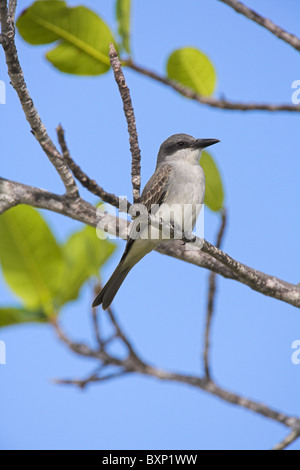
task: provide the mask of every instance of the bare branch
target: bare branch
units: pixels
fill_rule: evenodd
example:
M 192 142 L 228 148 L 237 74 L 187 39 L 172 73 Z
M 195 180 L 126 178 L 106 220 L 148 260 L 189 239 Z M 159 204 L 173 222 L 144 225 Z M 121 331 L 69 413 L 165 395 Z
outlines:
M 120 372 L 113 373 L 104 375 L 99 377 L 96 373 L 90 376 L 85 379 L 56 379 L 55 378 L 54 383 L 58 385 L 69 385 L 79 387 L 80 389 L 84 389 L 89 385 L 94 383 L 98 383 L 111 380 L 117 378 L 119 378 L 129 373 L 129 371 L 125 371 L 121 370 Z
M 240 263 L 216 247 L 205 241 L 202 250 L 188 250 L 178 239 L 174 241 L 160 244 L 157 251 L 198 266 L 212 270 L 226 278 L 235 280 L 242 283 L 263 294 L 280 300 L 300 308 L 300 286 L 291 284 L 273 276 L 263 273 Z M 59 213 L 84 223 L 101 229 L 111 234 L 126 240 L 128 233 L 128 221 L 97 210 L 94 206 L 81 199 L 73 203 L 65 196 L 59 196 L 37 188 L 6 180 L 0 177 L 0 194 L 6 195 L 2 207 L 3 213 L 9 200 L 14 205 L 25 204 Z M 0 214 L 1 212 L 1 197 L 0 199 Z
M 63 180 L 68 196 L 76 201 L 76 200 L 80 199 L 80 195 L 75 181 L 72 174 L 69 170 L 65 165 L 63 161 L 62 157 L 55 147 L 51 145 L 49 145 L 45 142 L 40 142 L 40 144 L 46 154 L 52 162 L 56 162 L 55 166 L 58 170 L 57 166 L 58 164 L 63 174 Z
M 92 309 L 92 316 L 93 328 L 96 340 L 98 344 L 100 349 L 104 348 L 103 347 L 103 344 L 100 332 L 98 317 L 97 313 L 97 309 L 93 308 Z M 94 291 L 98 290 L 97 291 L 96 296 L 99 290 L 99 286 L 98 283 L 96 283 Z
M 118 323 L 114 314 L 111 307 L 107 308 L 107 313 L 109 317 L 111 322 L 114 326 L 115 327 L 116 335 L 124 344 L 128 350 L 129 352 L 129 360 L 140 365 L 144 366 L 144 362 L 139 357 L 130 341 L 123 331 Z
M 300 112 L 300 105 L 281 104 L 251 103 L 234 102 L 224 99 L 218 99 L 211 97 L 204 97 L 191 89 L 180 84 L 144 67 L 139 66 L 131 60 L 126 60 L 123 64 L 139 73 L 165 85 L 173 89 L 185 97 L 191 99 L 209 107 L 226 110 L 249 111 L 268 111 L 273 112 L 277 111 Z
M 279 443 L 272 449 L 275 451 L 279 451 L 284 450 L 294 442 L 300 437 L 300 429 L 295 429 Z
M 262 404 L 228 391 L 220 387 L 212 381 L 198 376 L 194 376 L 170 372 L 156 368 L 147 363 L 138 356 L 136 361 L 129 360 L 131 358 L 121 359 L 108 353 L 107 351 L 95 351 L 85 344 L 79 343 L 73 343 L 62 331 L 56 321 L 53 320 L 54 327 L 58 336 L 69 349 L 81 356 L 100 360 L 100 367 L 109 365 L 118 367 L 118 372 L 112 376 L 116 377 L 128 372 L 137 373 L 164 381 L 176 382 L 186 384 L 199 389 L 217 397 L 228 403 L 238 406 L 275 421 L 293 429 L 300 425 L 300 418 L 284 414 Z M 80 386 L 88 381 L 71 380 L 62 382 L 68 384 Z M 93 375 L 89 378 L 88 383 L 96 382 L 103 380 Z M 123 332 L 121 339 L 128 341 Z
M 209 355 L 210 351 L 210 344 L 211 332 L 212 320 L 214 311 L 216 291 L 216 272 L 211 272 L 209 276 L 209 288 L 208 292 L 207 313 L 206 317 L 205 340 L 205 344 L 203 356 L 205 374 L 208 380 L 211 376 L 210 369 L 210 359 Z M 223 238 L 225 230 L 227 219 L 226 209 L 224 209 L 221 214 L 221 225 L 218 234 L 216 243 L 216 247 L 220 248 Z
M 286 282 L 274 277 L 253 269 L 235 260 L 219 249 L 208 242 L 204 240 L 202 251 L 210 255 L 238 275 L 239 281 L 264 294 L 287 302 L 295 306 L 300 307 L 300 286 L 288 284 Z
M 278 38 L 282 40 L 291 46 L 298 51 L 300 51 L 300 39 L 293 34 L 286 31 L 279 26 L 274 23 L 270 20 L 260 15 L 253 10 L 249 8 L 242 3 L 236 0 L 219 0 L 232 8 L 238 13 L 243 15 L 268 30 Z
M 132 172 L 131 170 L 133 193 L 133 200 L 135 204 L 140 202 L 141 172 L 141 167 L 140 163 L 141 159 L 141 154 L 138 141 L 138 136 L 136 128 L 136 123 L 129 89 L 126 83 L 119 58 L 116 50 L 113 44 L 110 44 L 110 61 L 123 103 L 123 107 L 125 115 L 127 121 L 130 145 L 130 149 L 132 156 Z
M 96 183 L 96 181 L 88 177 L 74 161 L 71 157 L 70 153 L 65 140 L 65 134 L 63 129 L 60 125 L 57 128 L 57 133 L 59 142 L 62 152 L 64 160 L 72 172 L 74 176 L 82 185 L 84 187 L 93 194 L 100 198 L 104 202 L 108 203 L 119 209 L 122 204 L 119 198 L 113 194 L 107 192 L 101 187 Z M 131 203 L 127 202 L 126 205 L 129 210 L 130 204 Z
M 68 194 L 74 198 L 74 184 L 71 183 L 73 179 L 71 172 L 56 149 L 54 144 L 47 133 L 46 129 L 35 107 L 32 99 L 28 91 L 24 78 L 23 72 L 21 68 L 15 43 L 15 30 L 13 21 L 11 21 L 7 7 L 7 0 L 1 0 L 0 5 L 0 15 L 2 39 L 2 46 L 4 50 L 11 84 L 17 93 L 27 120 L 31 127 L 33 133 L 43 149 L 48 148 L 47 155 L 49 159 L 56 169 L 59 174 Z M 13 13 L 15 3 L 11 2 L 11 10 Z M 48 150 L 53 148 L 53 153 Z
M 8 194 L 2 191 L 0 191 L 0 215 L 2 214 L 11 208 L 17 205 L 19 203 L 18 202 L 14 194 L 11 192 Z M 4 186 L 1 183 L 1 178 L 0 180 L 0 190 L 2 190 Z
M 17 0 L 9 0 L 9 5 L 8 10 L 9 16 L 12 22 L 16 21 L 15 20 L 15 16 L 17 5 Z

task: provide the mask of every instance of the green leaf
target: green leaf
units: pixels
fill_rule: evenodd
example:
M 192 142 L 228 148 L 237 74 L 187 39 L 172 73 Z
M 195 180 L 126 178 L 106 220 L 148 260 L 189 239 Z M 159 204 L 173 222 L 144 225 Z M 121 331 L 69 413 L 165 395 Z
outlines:
M 63 262 L 62 253 L 52 233 L 44 220 L 37 210 L 27 206 L 18 206 L 6 212 L 0 216 L 0 260 L 4 276 L 11 289 L 24 301 L 27 308 L 32 309 L 39 309 L 41 308 L 50 314 L 53 314 L 53 300 L 61 286 Z
M 216 86 L 216 74 L 214 66 L 208 57 L 198 49 L 190 47 L 179 49 L 173 52 L 170 56 L 167 63 L 167 74 L 169 78 L 191 89 L 204 96 L 209 96 L 213 94 Z
M 65 259 L 65 267 L 61 289 L 56 303 L 62 306 L 67 302 L 77 298 L 81 288 L 86 281 L 92 276 L 99 277 L 99 269 L 104 264 L 114 251 L 116 246 L 108 240 L 99 240 L 96 234 L 96 229 L 88 226 L 82 230 L 77 232 L 71 236 L 62 248 Z
M 46 44 L 59 41 L 57 46 L 46 54 L 47 59 L 57 68 L 62 72 L 79 75 L 99 75 L 108 71 L 110 67 L 109 56 L 109 43 L 114 42 L 113 36 L 108 26 L 98 15 L 82 5 L 74 8 L 69 8 L 64 1 L 54 0 L 48 0 L 46 1 L 37 1 L 30 6 L 18 19 L 16 24 L 21 35 L 25 40 L 31 44 Z
M 130 20 L 131 4 L 131 0 L 116 0 L 116 15 L 118 23 L 118 33 L 122 40 L 122 45 L 125 51 L 130 55 Z
M 33 311 L 22 308 L 12 307 L 5 308 L 0 308 L 0 327 L 4 327 L 17 324 L 37 322 L 38 323 L 46 323 L 49 318 L 42 310 L 38 311 Z
M 203 151 L 200 160 L 200 164 L 204 170 L 206 182 L 205 204 L 213 211 L 218 212 L 223 208 L 224 202 L 224 192 L 221 177 L 216 164 L 212 156 L 208 152 Z

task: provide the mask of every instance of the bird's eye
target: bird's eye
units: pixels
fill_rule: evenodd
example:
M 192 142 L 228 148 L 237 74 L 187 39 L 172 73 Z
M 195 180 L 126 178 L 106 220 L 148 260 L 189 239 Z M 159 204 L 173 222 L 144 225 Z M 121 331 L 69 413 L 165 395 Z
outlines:
M 177 143 L 178 147 L 183 147 L 184 146 L 184 142 L 182 141 L 181 141 Z

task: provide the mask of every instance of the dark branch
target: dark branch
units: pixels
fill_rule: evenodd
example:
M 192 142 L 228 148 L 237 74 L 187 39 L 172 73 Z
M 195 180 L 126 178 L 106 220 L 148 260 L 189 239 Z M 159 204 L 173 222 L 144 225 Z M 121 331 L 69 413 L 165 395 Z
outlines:
M 134 203 L 140 203 L 141 171 L 141 154 L 138 141 L 138 134 L 137 134 L 135 117 L 129 90 L 125 80 L 118 54 L 113 44 L 110 44 L 110 61 L 123 103 L 123 107 L 125 115 L 127 121 L 130 145 L 130 149 L 132 156 L 132 171 L 131 171 L 133 191 L 133 199 Z
M 205 344 L 203 356 L 205 374 L 208 380 L 211 376 L 210 367 L 210 345 L 211 331 L 212 321 L 214 310 L 215 305 L 216 289 L 216 273 L 212 271 L 209 276 L 209 285 L 207 307 L 206 321 L 205 336 Z M 218 234 L 216 243 L 216 247 L 220 248 L 223 238 L 227 220 L 227 216 L 225 208 L 221 214 L 221 225 Z
M 295 429 L 293 429 L 289 435 L 284 438 L 284 439 L 273 448 L 274 451 L 279 451 L 284 450 L 288 447 L 300 437 L 300 429 L 298 424 Z
M 241 14 L 268 30 L 278 38 L 282 40 L 291 46 L 298 51 L 300 51 L 300 39 L 293 34 L 286 31 L 279 26 L 274 23 L 270 20 L 260 15 L 242 3 L 236 0 L 219 0 L 234 9 L 237 13 Z
M 56 333 L 60 339 L 67 347 L 78 355 L 100 361 L 100 366 L 102 371 L 106 366 L 116 366 L 117 370 L 116 374 L 112 374 L 113 378 L 127 373 L 136 373 L 161 380 L 186 384 L 206 392 L 220 398 L 226 402 L 243 408 L 282 424 L 292 429 L 296 429 L 300 424 L 300 418 L 287 415 L 262 404 L 228 391 L 220 387 L 212 381 L 198 376 L 194 376 L 170 372 L 154 367 L 144 361 L 137 354 L 135 358 L 129 357 L 122 359 L 104 350 L 94 350 L 85 344 L 72 342 L 61 329 L 57 322 L 54 319 L 53 323 Z M 74 380 L 60 381 L 60 383 L 85 386 L 89 383 L 105 380 L 93 374 L 90 378 L 83 381 Z M 123 332 L 119 339 L 127 344 L 126 337 Z
M 59 142 L 62 152 L 64 160 L 72 172 L 75 178 L 90 192 L 98 197 L 104 202 L 108 203 L 115 207 L 119 209 L 122 204 L 119 198 L 113 194 L 107 192 L 101 187 L 96 183 L 96 181 L 88 177 L 88 175 L 84 172 L 81 169 L 72 159 L 65 140 L 65 136 L 63 128 L 59 125 L 57 128 L 57 133 Z M 126 205 L 129 210 L 130 205 L 127 201 Z
M 56 379 L 55 378 L 54 383 L 58 385 L 70 385 L 78 387 L 81 389 L 85 389 L 88 385 L 107 381 L 117 378 L 119 378 L 129 373 L 129 371 L 119 371 L 121 372 L 117 372 L 100 376 L 99 377 L 96 373 L 90 376 L 85 379 Z
M 233 102 L 225 99 L 218 99 L 211 97 L 204 97 L 191 89 L 169 79 L 168 78 L 146 68 L 138 65 L 130 60 L 126 60 L 123 64 L 139 73 L 165 85 L 173 89 L 185 97 L 193 100 L 210 107 L 225 110 L 250 111 L 268 111 L 273 112 L 277 111 L 300 112 L 300 105 L 280 104 L 252 103 Z
M 15 30 L 14 23 L 11 18 L 7 8 L 7 0 L 1 0 L 0 5 L 0 13 L 2 45 L 4 51 L 10 79 L 12 85 L 17 93 L 26 118 L 31 127 L 33 134 L 43 149 L 47 148 L 48 150 L 46 153 L 49 159 L 56 169 L 70 197 L 76 197 L 76 186 L 72 174 L 59 153 L 56 149 L 54 144 L 50 138 L 28 91 L 24 78 L 23 72 L 21 68 L 15 43 Z M 15 3 L 11 2 L 10 7 L 13 14 Z M 51 153 L 48 149 L 54 149 Z

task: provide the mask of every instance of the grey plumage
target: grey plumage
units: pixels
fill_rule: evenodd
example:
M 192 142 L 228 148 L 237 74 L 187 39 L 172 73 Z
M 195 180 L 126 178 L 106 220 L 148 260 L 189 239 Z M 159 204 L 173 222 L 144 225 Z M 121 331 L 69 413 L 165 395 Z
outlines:
M 149 213 L 155 204 L 156 212 L 164 221 L 166 215 L 170 215 L 166 209 L 175 205 L 177 209 L 172 214 L 172 222 L 180 224 L 185 217 L 193 230 L 198 214 L 195 208 L 204 203 L 205 185 L 205 180 L 203 171 L 199 164 L 201 149 L 219 142 L 217 139 L 197 139 L 186 134 L 177 134 L 168 138 L 161 146 L 159 150 L 155 172 L 146 185 L 141 196 L 141 202 L 146 208 Z M 137 227 L 137 223 L 133 222 L 124 253 L 117 267 L 109 280 L 95 299 L 93 305 L 95 307 L 101 304 L 105 311 L 112 302 L 121 285 L 130 271 L 144 256 L 155 248 L 162 240 L 160 232 L 155 233 L 154 237 L 146 239 L 142 236 L 149 227 L 143 228 L 137 240 L 129 237 Z M 183 208 L 186 204 L 191 206 L 190 214 L 183 213 Z

